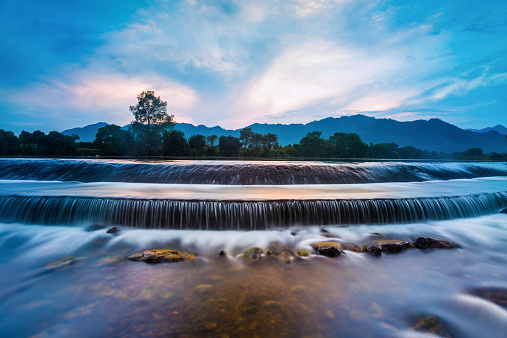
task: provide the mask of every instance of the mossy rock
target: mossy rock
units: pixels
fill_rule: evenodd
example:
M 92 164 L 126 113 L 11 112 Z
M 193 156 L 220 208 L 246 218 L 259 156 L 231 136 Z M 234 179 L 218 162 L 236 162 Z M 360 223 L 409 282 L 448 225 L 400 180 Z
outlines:
M 305 257 L 309 257 L 311 254 L 312 253 L 308 250 L 304 249 L 299 249 L 301 250 L 297 250 L 296 253 L 298 256 Z
M 428 237 L 424 237 L 420 236 L 419 237 L 415 237 L 411 240 L 415 248 L 422 249 L 428 249 L 439 248 L 448 249 L 456 247 L 453 243 L 440 239 Z
M 443 337 L 453 337 L 450 333 L 445 327 L 441 321 L 436 317 L 432 315 L 428 315 L 419 319 L 416 324 L 412 328 L 412 330 L 422 331 L 427 332 Z
M 362 251 L 360 247 L 355 244 L 351 243 L 346 243 L 343 245 L 343 249 L 349 251 L 350 251 L 358 253 L 362 253 Z
M 45 266 L 45 268 L 54 269 L 56 269 L 64 267 L 75 263 L 84 260 L 84 258 L 80 257 L 79 257 L 70 256 L 66 257 L 57 261 L 50 263 L 49 264 Z
M 243 256 L 244 258 L 253 260 L 261 258 L 263 251 L 263 250 L 257 247 L 255 247 L 248 249 Z
M 328 241 L 324 242 L 320 242 L 312 244 L 312 247 L 316 250 L 319 255 L 327 256 L 328 257 L 335 257 L 339 256 L 344 253 L 343 252 L 342 245 L 338 242 L 333 242 Z
M 290 253 L 289 251 L 283 251 L 282 253 L 278 255 L 278 258 L 282 260 L 283 262 L 288 264 L 292 262 L 294 259 L 294 258 Z
M 402 240 L 378 240 L 373 242 L 375 243 L 373 244 L 379 245 L 381 248 L 383 252 L 392 253 L 397 253 L 405 250 L 411 247 L 410 243 L 406 241 Z
M 152 263 L 171 262 L 169 263 L 177 262 L 190 261 L 195 259 L 196 257 L 195 255 L 184 252 L 171 249 L 151 249 L 153 250 L 148 250 L 129 256 L 128 259 L 132 261 L 144 261 L 148 263 Z
M 382 249 L 380 245 L 372 244 L 367 245 L 363 246 L 363 251 L 373 256 L 380 256 L 382 253 Z

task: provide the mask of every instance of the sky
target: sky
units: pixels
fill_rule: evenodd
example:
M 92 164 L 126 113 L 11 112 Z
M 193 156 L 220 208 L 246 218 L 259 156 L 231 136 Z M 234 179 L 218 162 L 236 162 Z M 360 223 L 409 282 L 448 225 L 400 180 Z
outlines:
M 235 129 L 254 123 L 305 123 L 327 117 L 337 117 L 358 114 L 404 121 L 438 118 L 463 128 L 482 128 L 507 122 L 507 0 L 382 1 L 378 0 L 239 0 L 235 1 L 159 0 L 44 0 L 0 0 L 0 128 L 18 133 L 22 130 L 60 131 L 99 122 L 126 125 L 134 119 L 128 107 L 137 103 L 137 95 L 143 90 L 152 90 L 167 103 L 168 111 L 176 121 Z

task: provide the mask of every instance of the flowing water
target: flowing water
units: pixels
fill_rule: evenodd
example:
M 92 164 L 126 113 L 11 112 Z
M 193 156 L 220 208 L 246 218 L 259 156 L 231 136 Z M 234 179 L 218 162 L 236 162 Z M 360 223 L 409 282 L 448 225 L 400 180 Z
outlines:
M 99 336 L 118 337 L 424 337 L 434 335 L 462 337 L 503 337 L 507 331 L 507 216 L 499 211 L 507 207 L 507 163 L 426 163 L 370 162 L 363 163 L 183 161 L 155 162 L 96 160 L 0 159 L 0 337 L 95 337 Z M 361 246 L 379 238 L 411 241 L 414 236 L 438 237 L 457 244 L 455 249 L 409 249 L 399 253 L 374 256 L 349 250 L 334 258 L 315 255 L 305 258 L 296 256 L 296 250 L 310 248 L 317 241 L 336 241 Z M 128 255 L 154 248 L 170 248 L 193 253 L 199 257 L 197 262 L 152 264 L 127 260 Z M 279 254 L 287 249 L 294 257 L 290 262 L 273 257 L 251 263 L 243 260 L 243 253 L 253 246 Z M 117 233 L 106 233 L 113 225 L 121 230 Z M 50 265 L 66 258 L 66 263 Z

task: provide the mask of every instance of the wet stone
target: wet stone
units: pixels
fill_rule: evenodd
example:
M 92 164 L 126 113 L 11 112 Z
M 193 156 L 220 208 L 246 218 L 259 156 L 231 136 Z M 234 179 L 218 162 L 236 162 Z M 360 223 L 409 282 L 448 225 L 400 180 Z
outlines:
M 441 321 L 435 316 L 429 315 L 419 319 L 416 324 L 412 328 L 412 330 L 422 331 L 427 332 L 443 337 L 453 337 L 450 333 L 445 327 Z
M 379 245 L 375 245 L 373 244 L 365 247 L 364 252 L 365 252 L 371 255 L 376 256 L 380 256 L 382 253 L 382 249 Z
M 281 260 L 281 261 L 287 264 L 291 263 L 294 259 L 294 257 L 287 251 L 285 251 L 278 255 L 279 260 L 280 258 Z
M 108 230 L 107 229 L 107 233 L 118 233 L 120 231 L 117 227 L 113 227 Z
M 67 266 L 84 260 L 84 258 L 80 257 L 76 257 L 70 256 L 51 263 L 45 266 L 45 268 L 50 269 L 57 269 L 62 268 Z
M 226 252 L 223 250 L 222 249 L 219 253 L 219 256 L 227 256 Z
M 337 235 L 332 233 L 327 230 L 322 228 L 320 231 L 323 236 L 327 238 L 339 238 L 341 237 Z
M 297 250 L 296 253 L 299 256 L 303 257 L 307 257 L 311 255 L 310 251 L 305 249 L 299 249 L 301 250 Z
M 502 210 L 499 212 L 502 213 L 507 214 L 507 208 Z
M 84 228 L 84 231 L 89 232 L 91 232 L 101 230 L 106 228 L 106 226 L 105 225 L 93 224 L 94 225 L 90 225 Z
M 318 242 L 320 243 L 316 243 L 312 244 L 312 247 L 316 250 L 319 255 L 321 255 L 329 257 L 335 257 L 340 256 L 343 252 L 342 248 L 341 243 L 337 242 Z
M 155 249 L 151 250 L 147 250 L 130 256 L 127 258 L 132 261 L 144 261 L 148 263 L 152 263 L 171 262 L 169 263 L 177 262 L 190 261 L 196 258 L 195 255 L 180 251 L 169 249 Z
M 346 243 L 343 245 L 343 249 L 345 250 L 352 251 L 357 253 L 361 253 L 362 251 L 360 247 L 352 243 Z
M 414 247 L 419 249 L 438 248 L 444 248 L 446 249 L 455 247 L 453 243 L 440 239 L 433 238 L 429 237 L 415 237 L 412 239 Z
M 381 248 L 383 252 L 392 253 L 397 253 L 405 250 L 411 247 L 410 245 L 411 244 L 406 241 L 400 240 L 378 240 L 380 241 L 375 241 L 375 244 L 379 245 Z
M 248 249 L 243 256 L 248 259 L 259 259 L 261 256 L 263 252 L 263 250 L 257 247 L 253 247 L 253 248 Z

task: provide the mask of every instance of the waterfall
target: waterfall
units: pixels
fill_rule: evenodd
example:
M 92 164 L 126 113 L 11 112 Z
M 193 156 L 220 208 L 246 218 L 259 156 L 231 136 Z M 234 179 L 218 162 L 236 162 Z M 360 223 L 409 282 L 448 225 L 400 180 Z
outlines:
M 340 200 L 291 200 L 269 201 L 192 201 L 148 199 L 69 197 L 38 197 L 8 196 L 0 197 L 0 221 L 33 224 L 67 225 L 86 224 L 102 224 L 128 226 L 144 228 L 217 230 L 256 230 L 290 226 L 319 225 L 385 224 L 394 223 L 403 223 L 477 216 L 495 212 L 507 205 L 507 192 L 498 192 L 462 196 L 394 199 Z
M 507 176 L 507 165 L 503 163 L 413 163 L 391 162 L 339 163 L 309 162 L 262 162 L 194 161 L 148 162 L 102 160 L 67 160 L 45 159 L 0 159 L 0 179 L 11 180 L 75 181 L 82 182 L 126 182 L 180 184 L 260 185 L 373 183 L 390 182 L 418 182 L 431 180 L 467 179 L 480 177 Z

